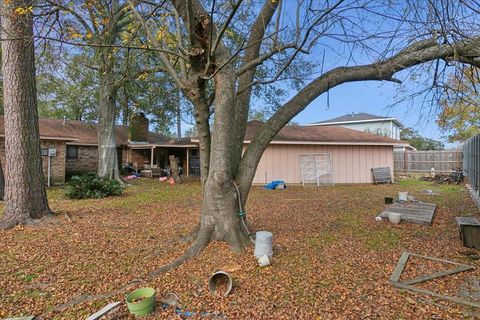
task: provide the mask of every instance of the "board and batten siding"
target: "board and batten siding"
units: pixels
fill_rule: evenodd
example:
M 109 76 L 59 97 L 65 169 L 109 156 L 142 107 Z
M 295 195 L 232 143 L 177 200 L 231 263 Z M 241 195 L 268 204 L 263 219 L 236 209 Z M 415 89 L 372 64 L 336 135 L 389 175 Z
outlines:
M 299 154 L 314 154 L 327 153 L 331 154 L 333 168 L 334 184 L 349 184 L 373 183 L 373 179 L 371 168 L 378 167 L 390 167 L 393 174 L 394 165 L 393 146 L 377 146 L 373 145 L 369 146 L 361 145 L 311 145 L 271 144 L 265 151 L 259 163 L 253 183 L 258 184 L 264 184 L 273 180 L 283 180 L 287 183 L 294 184 L 301 184 L 301 175 L 299 161 Z

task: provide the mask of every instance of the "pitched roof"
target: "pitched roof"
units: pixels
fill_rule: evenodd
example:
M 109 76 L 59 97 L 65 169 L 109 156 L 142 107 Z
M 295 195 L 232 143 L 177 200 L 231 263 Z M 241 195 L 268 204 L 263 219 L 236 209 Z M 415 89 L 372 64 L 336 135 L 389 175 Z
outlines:
M 373 115 L 368 113 L 351 113 L 327 120 L 312 123 L 311 125 L 324 125 L 337 124 L 346 123 L 365 122 L 369 122 L 387 120 L 391 120 L 395 122 L 400 126 L 403 127 L 403 124 L 399 120 L 394 117 L 389 117 Z
M 65 140 L 71 144 L 84 145 L 98 145 L 98 139 L 97 124 L 74 120 L 66 120 L 65 123 L 62 119 L 40 118 L 39 123 L 40 138 L 44 140 Z M 161 134 L 149 131 L 148 144 L 170 144 L 175 142 L 175 140 Z M 125 145 L 129 144 L 128 139 L 127 128 L 120 125 L 115 125 L 115 133 L 117 145 Z M 0 136 L 4 136 L 4 117 L 0 115 Z
M 286 126 L 279 131 L 272 141 L 272 143 L 300 143 L 323 144 L 351 144 L 366 145 L 370 144 L 375 145 L 397 145 L 408 144 L 406 142 L 378 135 L 360 131 L 337 126 Z M 245 141 L 248 142 L 252 140 L 255 134 L 264 124 L 263 122 L 257 120 L 248 122 L 245 137 Z
M 274 137 L 272 143 L 290 143 L 300 144 L 304 143 L 321 144 L 369 144 L 392 145 L 407 144 L 406 142 L 368 133 L 337 126 L 288 126 L 281 129 L 279 133 Z M 46 140 L 66 140 L 68 143 L 80 145 L 98 145 L 97 124 L 90 123 L 74 120 L 68 120 L 64 123 L 62 119 L 40 118 L 39 120 L 40 138 Z M 191 145 L 196 139 L 185 138 L 179 139 L 172 139 L 159 133 L 149 132 L 149 137 L 146 143 L 152 145 L 158 144 L 165 145 Z M 256 133 L 264 124 L 263 122 L 254 120 L 247 123 L 245 138 L 246 143 L 251 141 Z M 117 145 L 129 145 L 127 132 L 127 128 L 118 124 L 115 128 Z M 0 136 L 4 136 L 4 118 L 0 115 Z

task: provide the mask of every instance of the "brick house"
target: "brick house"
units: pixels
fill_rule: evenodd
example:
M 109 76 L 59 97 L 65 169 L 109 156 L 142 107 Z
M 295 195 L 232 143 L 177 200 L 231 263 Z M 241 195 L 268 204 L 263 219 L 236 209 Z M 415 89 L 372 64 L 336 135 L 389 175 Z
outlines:
M 40 138 L 44 173 L 46 182 L 50 181 L 50 185 L 60 185 L 65 183 L 67 177 L 77 174 L 97 171 L 98 161 L 98 140 L 97 125 L 75 120 L 66 120 L 46 118 L 39 118 Z M 120 168 L 127 162 L 135 164 L 140 170 L 148 165 L 158 165 L 164 168 L 168 163 L 168 155 L 173 154 L 180 158 L 187 174 L 191 174 L 189 168 L 193 167 L 192 174 L 196 174 L 195 164 L 198 153 L 196 144 L 192 144 L 189 139 L 172 139 L 161 134 L 148 131 L 148 120 L 143 115 L 139 115 L 140 128 L 133 133 L 123 126 L 117 125 L 115 129 L 118 157 L 118 161 Z M 0 115 L 0 160 L 5 171 L 5 155 L 4 118 Z

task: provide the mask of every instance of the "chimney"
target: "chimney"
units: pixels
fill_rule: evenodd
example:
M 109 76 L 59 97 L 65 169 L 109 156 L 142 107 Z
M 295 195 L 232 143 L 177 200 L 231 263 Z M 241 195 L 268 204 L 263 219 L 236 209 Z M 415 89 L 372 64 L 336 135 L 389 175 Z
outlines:
M 67 124 L 66 123 L 66 116 L 63 116 L 63 125 Z
M 149 121 L 143 112 L 138 112 L 140 113 L 135 113 L 131 116 L 129 124 L 128 133 L 128 140 L 132 142 L 148 142 L 149 126 Z

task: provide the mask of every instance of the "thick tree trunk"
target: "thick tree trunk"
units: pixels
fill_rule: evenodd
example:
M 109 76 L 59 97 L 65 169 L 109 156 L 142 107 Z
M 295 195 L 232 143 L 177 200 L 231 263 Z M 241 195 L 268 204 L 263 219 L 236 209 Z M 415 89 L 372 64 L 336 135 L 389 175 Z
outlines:
M 112 179 L 120 180 L 118 166 L 116 138 L 115 137 L 115 105 L 116 89 L 114 86 L 114 78 L 112 74 L 113 70 L 113 59 L 110 48 L 103 50 L 101 57 L 102 65 L 100 69 L 100 85 L 99 108 L 98 137 L 98 150 L 99 154 L 98 161 L 98 169 L 97 173 L 100 177 Z
M 249 243 L 248 235 L 242 223 L 236 190 L 233 183 L 236 166 L 239 155 L 235 154 L 231 144 L 235 135 L 232 129 L 234 122 L 235 94 L 235 80 L 231 66 L 226 65 L 215 77 L 215 89 L 216 93 L 215 106 L 215 118 L 211 145 L 210 162 L 210 169 L 203 189 L 204 197 L 200 227 L 198 237 L 204 240 L 209 234 L 210 240 L 221 240 L 227 242 L 235 252 L 242 252 Z M 228 50 L 221 46 L 218 50 L 218 64 L 222 65 L 229 56 Z
M 242 252 L 249 243 L 249 236 L 241 221 L 240 210 L 236 193 L 231 176 L 224 172 L 212 172 L 211 176 L 207 180 L 203 189 L 204 195 L 202 212 L 199 232 L 197 236 L 201 239 L 209 238 L 209 240 L 221 240 L 227 242 L 234 252 Z
M 2 41 L 2 64 L 4 99 L 5 137 L 6 170 L 5 175 L 5 211 L 0 227 L 9 228 L 21 223 L 25 223 L 32 219 L 38 219 L 50 212 L 48 205 L 43 174 L 39 134 L 36 91 L 32 14 L 28 13 L 20 15 L 14 13 L 14 8 L 32 6 L 30 1 L 14 0 L 9 2 L 3 1 L 3 14 L 1 18 L 2 32 L 2 39 L 16 39 Z

